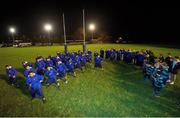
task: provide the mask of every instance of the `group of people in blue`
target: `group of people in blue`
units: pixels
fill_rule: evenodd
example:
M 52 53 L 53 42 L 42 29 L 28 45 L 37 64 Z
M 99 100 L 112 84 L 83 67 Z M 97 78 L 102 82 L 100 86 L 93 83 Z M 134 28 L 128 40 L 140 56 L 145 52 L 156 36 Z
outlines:
M 59 79 L 63 80 L 66 84 L 68 83 L 67 76 L 67 74 L 70 74 L 76 77 L 76 74 L 75 69 L 80 69 L 78 70 L 84 71 L 88 62 L 89 63 L 91 64 L 92 60 L 92 53 L 89 49 L 84 55 L 81 51 L 70 53 L 63 53 L 57 52 L 57 55 L 55 56 L 49 56 L 46 58 L 45 58 L 41 56 L 37 56 L 36 61 L 34 67 L 33 64 L 30 62 L 26 61 L 22 62 L 22 65 L 24 69 L 24 73 L 23 74 L 25 78 L 26 78 L 25 83 L 29 91 L 32 98 L 33 99 L 37 97 L 40 97 L 45 103 L 46 99 L 43 94 L 42 86 L 42 82 L 46 84 L 46 86 L 48 86 L 54 84 L 56 85 L 59 90 L 60 88 L 60 86 Z M 15 68 L 10 65 L 6 65 L 6 72 L 9 77 L 9 82 L 13 85 L 18 85 L 17 78 L 17 73 Z M 95 65 L 94 67 L 98 68 L 102 68 L 102 58 L 98 55 L 94 57 L 94 61 Z
M 155 57 L 153 52 L 149 50 L 145 50 L 137 51 L 129 49 L 128 50 L 122 49 L 116 50 L 118 49 L 109 49 L 105 50 L 101 49 L 99 52 L 95 51 L 93 56 L 91 51 L 89 49 L 85 54 L 80 51 L 69 53 L 70 52 L 64 53 L 57 52 L 57 56 L 49 56 L 45 58 L 41 56 L 37 56 L 36 61 L 34 66 L 31 62 L 24 61 L 22 63 L 24 70 L 24 75 L 26 79 L 25 82 L 28 89 L 33 100 L 36 96 L 42 98 L 43 102 L 47 101 L 43 94 L 42 86 L 42 82 L 48 86 L 52 84 L 56 85 L 59 90 L 60 87 L 59 79 L 63 80 L 67 85 L 68 81 L 67 78 L 67 74 L 70 74 L 76 77 L 75 69 L 80 69 L 78 70 L 84 71 L 87 63 L 92 63 L 92 58 L 94 55 L 94 67 L 103 69 L 102 65 L 103 59 L 113 61 L 123 61 L 128 64 L 134 64 L 141 67 L 143 69 L 144 81 L 148 79 L 152 81 L 153 89 L 154 87 L 154 92 L 153 92 L 155 96 L 159 96 L 161 89 L 165 86 L 167 82 L 174 84 L 178 70 L 180 67 L 180 62 L 178 57 L 172 57 L 169 53 L 166 59 L 162 54 L 158 57 Z M 9 77 L 9 81 L 12 85 L 16 85 L 18 86 L 16 69 L 10 65 L 6 65 L 6 72 Z

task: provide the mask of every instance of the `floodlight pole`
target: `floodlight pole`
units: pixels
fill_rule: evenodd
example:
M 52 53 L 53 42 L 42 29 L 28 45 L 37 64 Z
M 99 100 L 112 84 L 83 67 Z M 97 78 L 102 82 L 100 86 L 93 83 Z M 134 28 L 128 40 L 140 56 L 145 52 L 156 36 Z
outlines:
M 83 11 L 83 53 L 86 53 L 86 45 L 85 41 L 86 37 L 85 32 L 85 21 L 84 8 Z
M 65 21 L 64 12 L 63 14 L 63 29 L 64 33 L 63 31 L 64 35 L 64 52 L 67 53 L 67 48 L 66 35 L 65 25 Z

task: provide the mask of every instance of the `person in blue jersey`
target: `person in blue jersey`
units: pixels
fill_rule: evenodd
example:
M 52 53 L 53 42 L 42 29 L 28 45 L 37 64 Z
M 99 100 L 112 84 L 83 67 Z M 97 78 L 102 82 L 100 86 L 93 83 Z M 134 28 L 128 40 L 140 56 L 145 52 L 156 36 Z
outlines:
M 44 72 L 46 65 L 45 61 L 43 57 L 41 57 L 36 60 L 37 74 L 42 75 L 44 75 Z
M 133 59 L 132 55 L 133 57 L 132 52 L 130 49 L 127 51 L 126 62 L 128 64 L 132 62 L 132 57 Z
M 172 73 L 171 78 L 171 83 L 169 84 L 174 84 L 176 80 L 176 77 L 178 73 L 178 71 L 180 68 L 180 62 L 179 57 L 176 56 L 173 60 L 172 63 L 172 65 L 170 69 L 171 69 L 171 75 Z
M 98 68 L 102 68 L 102 63 L 103 59 L 98 55 L 99 56 L 94 57 L 95 66 L 93 67 Z
M 120 60 L 122 61 L 123 60 L 124 50 L 125 49 L 120 49 Z
M 28 77 L 30 72 L 32 72 L 36 73 L 36 70 L 31 67 L 32 66 L 27 66 L 25 70 L 24 71 L 23 75 L 26 77 Z
M 91 63 L 92 61 L 92 55 L 88 53 L 85 54 L 86 58 L 86 62 Z
M 64 63 L 66 58 L 65 59 L 65 54 L 61 54 L 60 58 L 63 63 Z
M 111 49 L 110 56 L 110 60 L 113 61 L 114 61 L 116 57 L 116 53 L 115 49 Z
M 89 49 L 87 52 L 88 55 L 92 56 L 92 53 Z
M 142 52 L 139 52 L 138 56 L 137 54 L 137 65 L 142 67 L 144 63 L 145 57 L 143 53 Z
M 56 77 L 57 77 L 56 74 L 57 76 L 57 72 L 53 67 L 49 66 L 48 66 L 45 72 L 45 76 L 47 77 L 46 82 L 47 87 L 48 86 L 52 84 L 56 84 L 58 89 L 60 88 L 60 85 Z
M 104 51 L 101 47 L 100 54 L 100 56 L 103 60 L 104 56 Z
M 56 57 L 53 55 L 52 55 L 47 58 L 50 58 L 52 60 L 54 67 L 56 64 Z
M 9 83 L 13 86 L 16 85 L 14 86 L 19 87 L 19 84 L 17 82 L 17 72 L 15 68 L 10 65 L 7 65 L 5 66 L 6 70 L 6 74 L 7 74 L 9 78 L 8 79 Z
M 67 72 L 67 66 L 66 68 L 65 64 L 60 61 L 58 61 L 56 65 L 57 75 L 60 79 L 63 79 L 64 77 L 65 83 L 68 83 L 67 79 L 67 75 L 66 70 Z
M 25 82 L 27 87 L 28 87 L 30 94 L 32 98 L 32 100 L 37 97 L 40 97 L 42 99 L 43 103 L 47 100 L 46 99 L 43 94 L 42 88 L 42 84 L 40 83 L 42 83 L 44 78 L 42 77 L 44 76 L 41 76 L 33 72 L 29 72 L 29 76 L 27 77 Z
M 46 66 L 48 66 L 53 67 L 54 65 L 53 60 L 52 62 L 51 58 L 46 58 Z
M 116 56 L 117 54 L 116 59 L 118 61 L 122 60 L 121 59 L 121 50 L 120 49 L 116 51 Z
M 107 49 L 105 52 L 105 59 L 109 59 L 110 57 L 110 49 Z
M 61 57 L 62 53 L 61 52 L 57 52 L 56 55 L 59 57 Z
M 59 60 L 60 61 L 62 62 L 62 61 L 61 57 L 57 55 L 56 58 L 56 64 Z
M 125 50 L 123 50 L 123 61 L 126 62 L 127 60 L 127 51 Z
M 70 59 L 66 62 L 67 72 L 71 74 L 72 74 L 75 78 L 76 74 L 74 70 L 75 69 L 74 65 L 72 61 L 72 59 Z
M 33 66 L 32 63 L 31 63 L 27 61 L 23 61 L 22 64 L 25 70 L 27 66 L 32 67 Z
M 86 56 L 84 55 L 80 58 L 81 64 L 81 66 L 85 68 L 86 68 Z
M 83 69 L 81 65 L 80 57 L 77 55 L 76 54 L 75 61 L 75 68 L 77 68 L 81 70 L 82 72 L 83 70 Z

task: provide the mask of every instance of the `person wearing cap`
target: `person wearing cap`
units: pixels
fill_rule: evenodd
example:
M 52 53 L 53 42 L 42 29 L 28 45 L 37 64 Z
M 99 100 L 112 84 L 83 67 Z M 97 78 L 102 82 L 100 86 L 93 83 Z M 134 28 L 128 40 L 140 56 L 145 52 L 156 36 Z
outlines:
M 17 77 L 17 72 L 15 68 L 10 65 L 7 65 L 5 66 L 6 70 L 6 74 L 8 75 L 9 79 L 8 78 L 9 83 L 13 86 L 14 85 L 16 85 L 18 88 L 19 86 L 17 82 L 17 78 L 16 75 Z
M 29 71 L 29 76 L 27 77 L 25 82 L 27 87 L 29 88 L 29 91 L 32 98 L 31 100 L 32 100 L 37 97 L 40 97 L 42 99 L 43 103 L 47 100 L 46 99 L 44 96 L 42 89 L 42 84 L 40 83 L 42 83 L 44 78 L 42 78 L 44 77 L 37 74 L 32 71 L 30 73 Z
M 53 67 L 49 66 L 48 66 L 45 72 L 45 76 L 47 77 L 46 84 L 48 86 L 52 84 L 56 84 L 59 89 L 60 85 L 56 78 L 57 72 Z

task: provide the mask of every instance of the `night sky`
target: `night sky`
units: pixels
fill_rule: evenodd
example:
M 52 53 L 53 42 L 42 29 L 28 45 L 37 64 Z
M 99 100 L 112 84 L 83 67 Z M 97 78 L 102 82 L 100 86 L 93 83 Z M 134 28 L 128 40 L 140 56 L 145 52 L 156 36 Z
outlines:
M 61 16 L 63 12 L 65 13 L 67 34 L 72 35 L 78 28 L 82 27 L 82 9 L 85 8 L 86 18 L 86 24 L 93 22 L 97 25 L 97 33 L 105 33 L 109 35 L 114 37 L 123 36 L 130 40 L 137 42 L 166 42 L 173 43 L 171 42 L 179 43 L 179 26 L 180 18 L 179 20 L 180 11 L 179 7 L 177 3 L 162 2 L 150 1 L 152 2 L 143 1 L 135 2 L 125 1 L 120 0 L 116 2 L 112 0 L 104 1 L 83 1 L 73 0 L 77 2 L 75 2 L 66 0 L 66 1 L 59 0 L 55 1 L 52 0 L 48 1 L 40 1 L 36 0 L 27 1 L 29 0 L 20 1 L 16 0 L 12 1 L 5 0 L 7 1 L 1 1 L 0 6 L 0 15 L 1 13 L 0 22 L 0 34 L 1 38 L 7 37 L 9 35 L 8 30 L 8 26 L 13 26 L 17 27 L 19 34 L 24 34 L 28 36 L 32 36 L 37 35 L 44 33 L 43 24 L 49 22 L 53 24 L 54 30 L 54 34 L 58 35 L 62 34 L 62 18 Z

